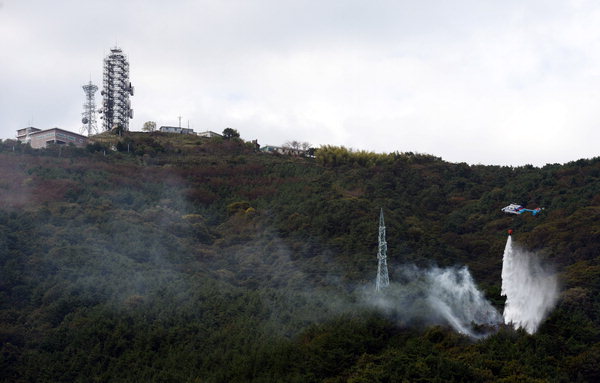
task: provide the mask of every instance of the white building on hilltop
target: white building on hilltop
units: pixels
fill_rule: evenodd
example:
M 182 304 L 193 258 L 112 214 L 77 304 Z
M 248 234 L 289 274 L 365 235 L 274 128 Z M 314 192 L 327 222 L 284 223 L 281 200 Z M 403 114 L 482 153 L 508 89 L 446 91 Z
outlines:
M 71 144 L 78 147 L 82 147 L 86 146 L 88 142 L 88 138 L 82 135 L 58 128 L 53 128 L 45 130 L 41 130 L 33 127 L 28 127 L 17 131 L 17 140 L 18 140 L 24 143 L 30 143 L 31 147 L 35 149 L 45 148 L 48 144 L 63 145 Z
M 21 129 L 17 130 L 17 140 L 23 143 L 29 143 L 31 140 L 31 134 L 35 133 L 36 132 L 40 132 L 38 131 L 42 130 L 34 127 L 28 127 Z
M 185 134 L 191 134 L 191 135 L 195 134 L 192 128 L 185 128 L 169 126 L 160 126 L 159 131 L 164 133 Z

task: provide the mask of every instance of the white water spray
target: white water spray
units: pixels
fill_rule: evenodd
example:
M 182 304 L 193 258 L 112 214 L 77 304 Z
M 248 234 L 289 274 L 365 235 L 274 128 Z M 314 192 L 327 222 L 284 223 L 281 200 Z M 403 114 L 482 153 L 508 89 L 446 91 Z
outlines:
M 501 323 L 501 316 L 485 298 L 482 292 L 478 290 L 471 275 L 466 267 L 458 269 L 451 268 L 441 269 L 435 268 L 428 270 L 427 275 L 429 282 L 429 290 L 428 301 L 433 310 L 440 314 L 456 331 L 474 337 L 478 337 L 471 326 L 475 325 L 493 326 Z
M 535 333 L 544 318 L 554 306 L 558 297 L 558 284 L 556 276 L 543 268 L 535 254 L 523 250 L 513 245 L 511 236 L 509 236 L 506 245 L 503 258 L 501 295 L 507 296 L 503 317 L 506 324 L 511 324 L 516 328 L 523 328 L 530 334 Z
M 419 324 L 424 325 L 439 324 L 448 325 L 458 332 L 476 338 L 480 338 L 489 334 L 490 328 L 502 323 L 502 317 L 484 297 L 482 292 L 478 290 L 472 277 L 466 267 L 458 268 L 440 268 L 420 269 L 414 266 L 405 266 L 401 273 L 401 282 L 393 282 L 384 290 L 377 293 L 365 290 L 365 300 L 372 305 L 404 324 Z

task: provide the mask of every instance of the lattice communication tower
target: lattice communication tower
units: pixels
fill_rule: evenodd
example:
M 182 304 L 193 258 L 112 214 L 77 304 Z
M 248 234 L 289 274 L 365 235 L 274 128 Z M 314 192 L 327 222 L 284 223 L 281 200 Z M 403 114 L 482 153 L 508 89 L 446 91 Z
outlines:
M 89 83 L 82 86 L 83 89 L 86 95 L 86 100 L 84 104 L 83 103 L 84 110 L 82 114 L 82 124 L 81 133 L 87 133 L 88 136 L 99 133 L 98 130 L 96 120 L 96 114 L 95 93 L 99 88 L 90 81 Z
M 379 291 L 388 286 L 389 286 L 389 276 L 387 266 L 387 247 L 385 225 L 384 221 L 383 208 L 380 212 L 379 229 L 379 233 L 378 260 L 378 271 L 376 281 L 376 291 Z
M 127 59 L 120 48 L 115 47 L 110 50 L 110 54 L 108 54 L 104 60 L 103 87 L 101 93 L 103 97 L 103 105 L 99 112 L 103 113 L 103 130 L 110 130 L 115 127 L 120 127 L 125 131 L 129 130 L 129 119 L 133 118 L 133 110 L 130 103 L 129 96 L 134 94 L 134 89 L 129 79 L 129 64 Z

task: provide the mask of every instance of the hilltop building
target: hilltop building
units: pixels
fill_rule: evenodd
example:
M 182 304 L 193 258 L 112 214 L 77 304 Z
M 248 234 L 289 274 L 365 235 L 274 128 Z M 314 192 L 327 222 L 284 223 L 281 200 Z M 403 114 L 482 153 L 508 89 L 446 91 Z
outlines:
M 17 140 L 23 143 L 28 143 L 31 141 L 31 137 L 29 136 L 33 133 L 38 132 L 42 129 L 40 129 L 33 127 L 28 127 L 21 129 L 17 130 Z
M 198 132 L 197 134 L 194 130 L 190 128 L 186 128 L 170 126 L 160 126 L 159 131 L 164 133 L 183 134 L 196 135 L 200 137 L 210 138 L 217 137 L 223 137 L 221 134 L 211 131 Z
M 31 147 L 35 149 L 43 148 L 50 144 L 65 145 L 72 144 L 78 147 L 85 147 L 88 142 L 88 138 L 82 135 L 58 128 L 54 128 L 45 130 L 41 130 L 33 127 L 29 127 L 22 129 L 17 130 L 17 140 L 23 143 L 30 143 Z
M 104 59 L 103 89 L 101 92 L 103 99 L 102 108 L 98 111 L 103 114 L 101 118 L 103 121 L 103 130 L 108 131 L 119 125 L 125 131 L 129 131 L 129 119 L 133 118 L 133 110 L 128 96 L 134 96 L 134 89 L 129 79 L 129 64 L 127 59 L 120 48 L 116 47 L 110 50 L 110 54 Z
M 160 132 L 168 133 L 183 134 L 191 134 L 191 135 L 195 134 L 193 129 L 187 128 L 176 127 L 168 126 L 161 126 L 159 129 Z
M 220 134 L 212 131 L 204 131 L 206 132 L 201 132 L 197 133 L 198 136 L 203 137 L 209 138 L 218 137 L 224 137 Z

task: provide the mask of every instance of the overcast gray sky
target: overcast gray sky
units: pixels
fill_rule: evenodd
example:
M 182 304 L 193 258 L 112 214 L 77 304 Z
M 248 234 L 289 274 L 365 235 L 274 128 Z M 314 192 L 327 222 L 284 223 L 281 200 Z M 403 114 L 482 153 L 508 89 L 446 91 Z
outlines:
M 137 92 L 131 101 L 135 114 L 129 129 L 140 130 L 145 121 L 154 120 L 159 125 L 178 125 L 178 115 L 196 131 L 236 128 L 245 140 L 258 139 L 260 143 L 278 145 L 290 140 L 308 141 L 315 146 L 329 144 L 379 152 L 408 151 L 433 154 L 451 162 L 512 165 L 561 163 L 600 155 L 600 2 L 582 0 L 504 1 L 468 0 L 345 0 L 170 0 L 0 0 L 0 138 L 14 138 L 17 129 L 30 125 L 44 129 L 56 126 L 79 132 L 84 94 L 81 86 L 90 80 L 101 86 L 104 55 L 117 44 L 130 59 L 130 78 Z

